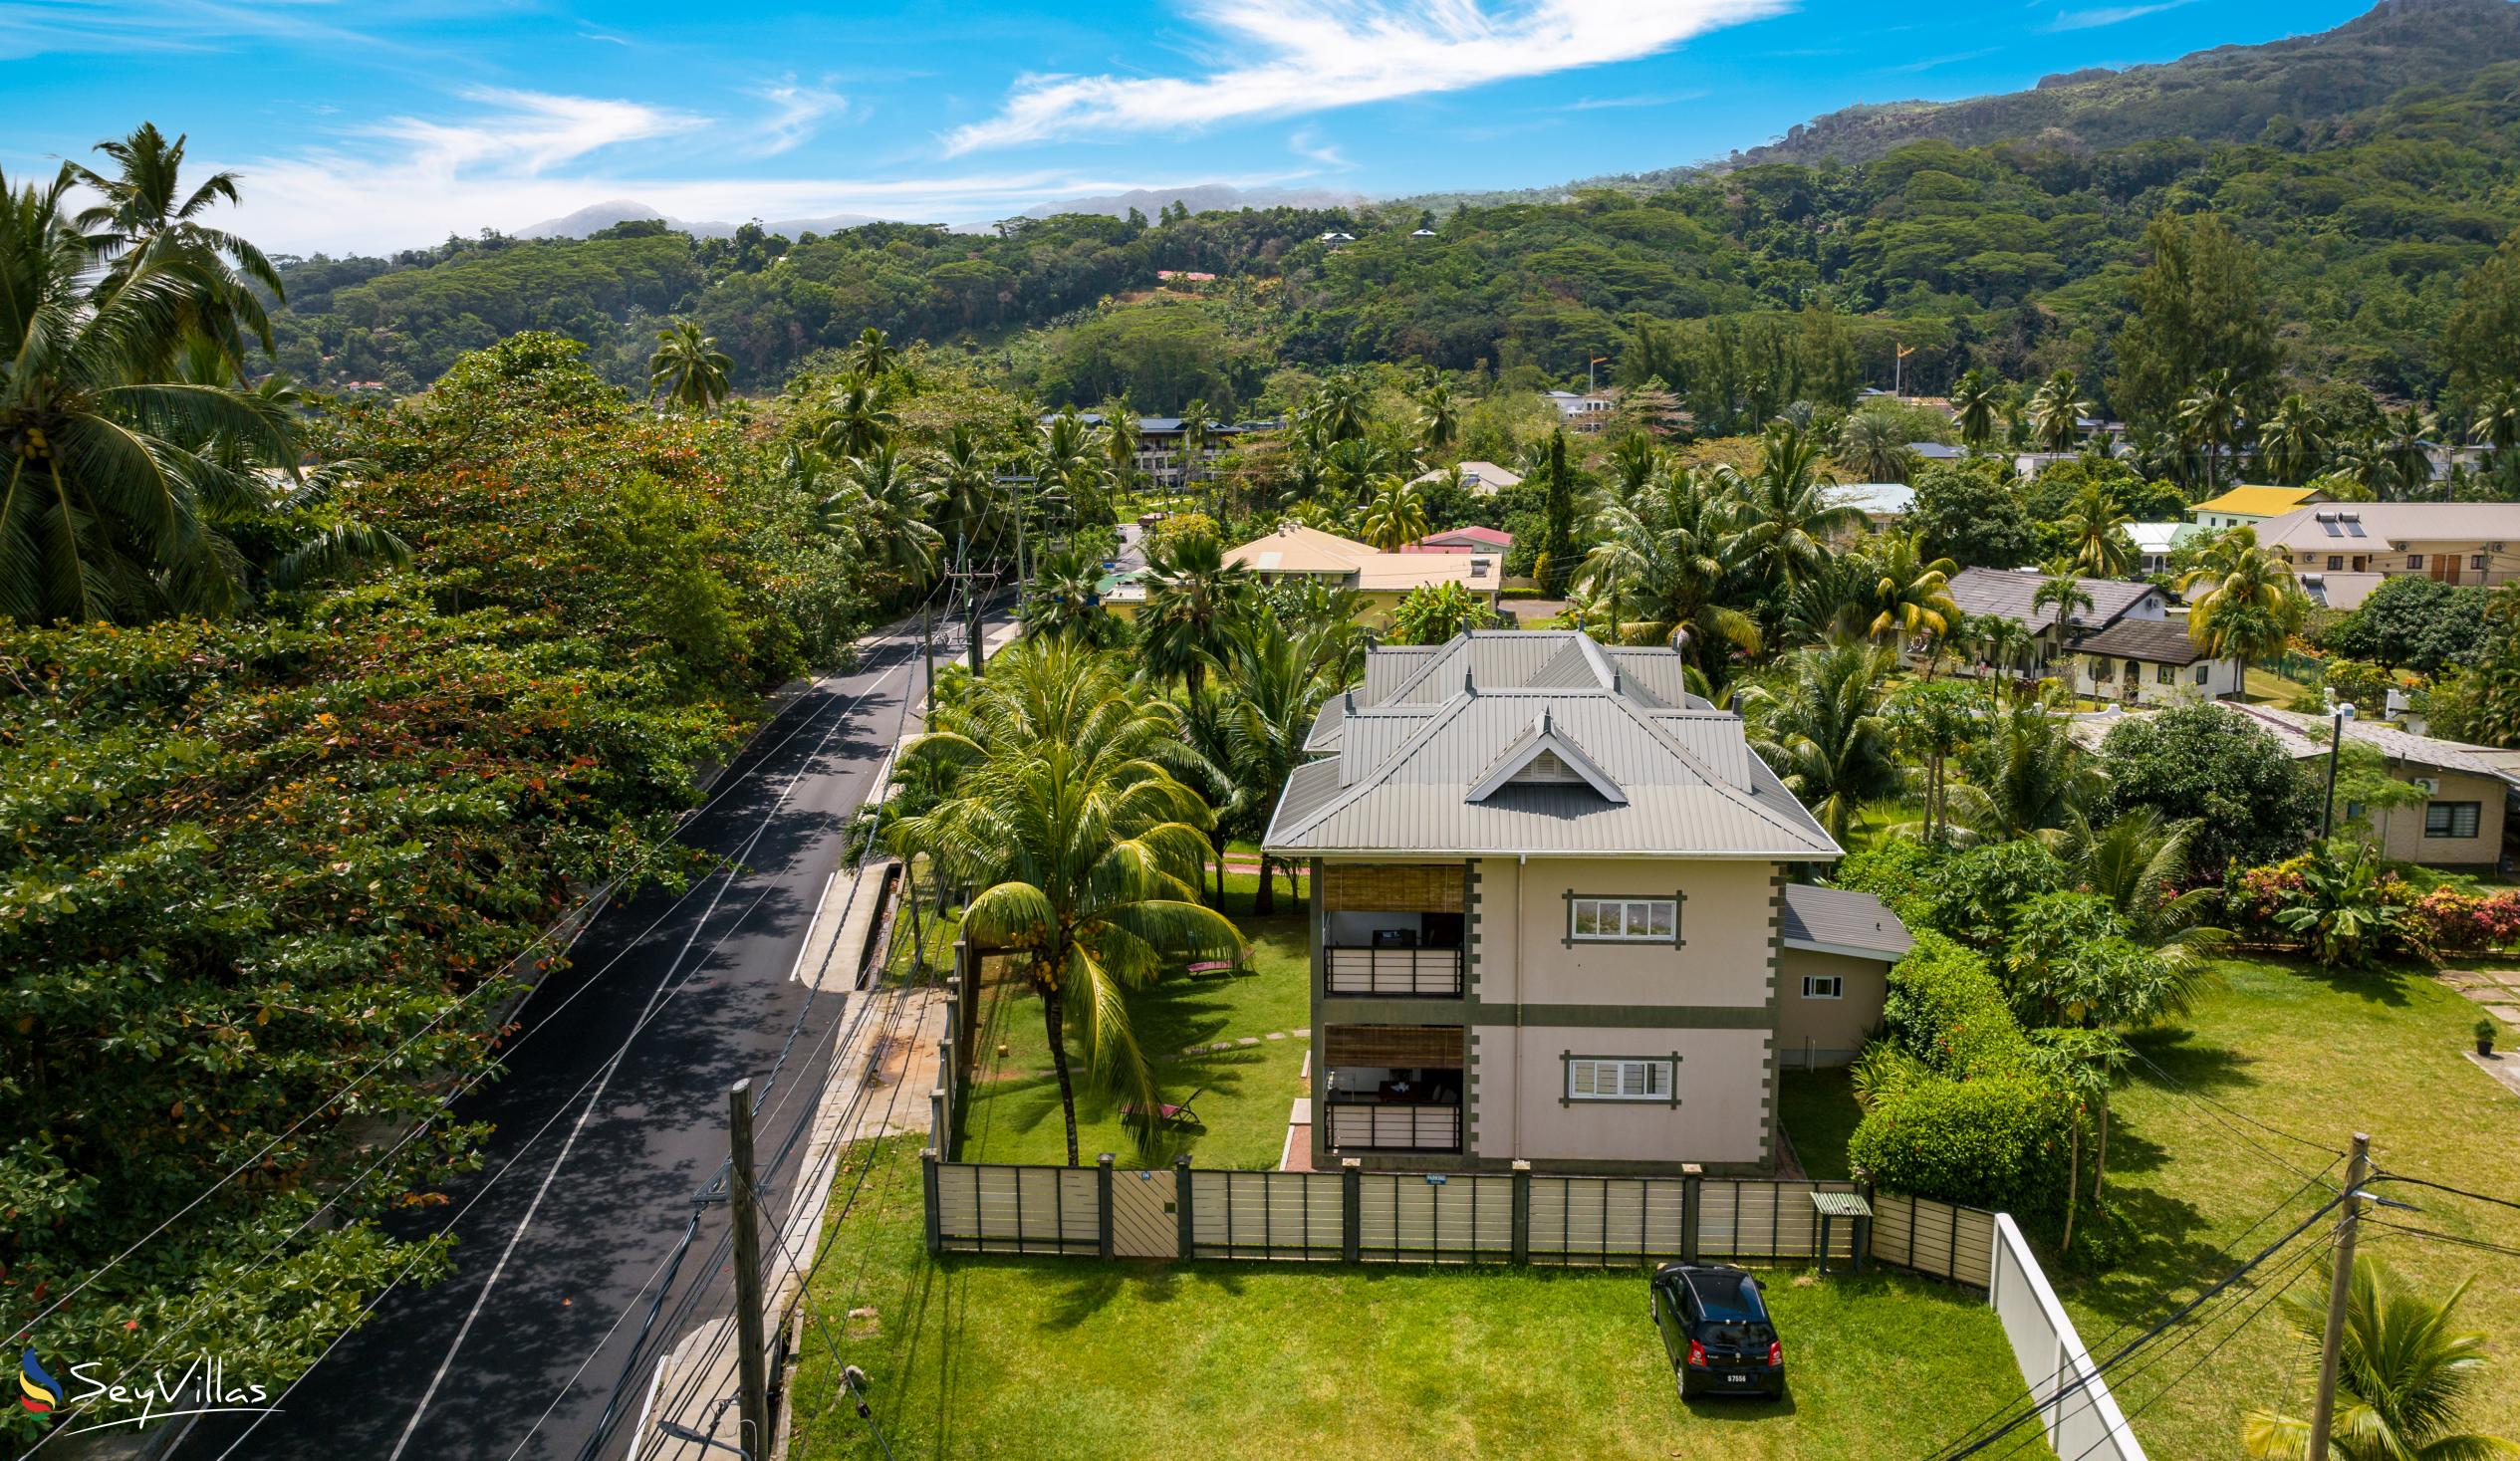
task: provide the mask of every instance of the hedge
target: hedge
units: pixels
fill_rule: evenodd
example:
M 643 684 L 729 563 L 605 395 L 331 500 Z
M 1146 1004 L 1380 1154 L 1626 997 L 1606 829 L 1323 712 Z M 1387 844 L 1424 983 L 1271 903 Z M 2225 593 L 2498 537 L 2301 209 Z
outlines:
M 1915 948 L 1890 971 L 1884 1019 L 1892 1041 L 1943 1076 L 1963 1080 L 2019 1074 L 2028 1067 L 2030 1044 L 2013 1013 L 2003 986 L 1983 955 L 1929 928 L 1916 933 Z
M 2076 1115 L 2071 1097 L 2058 1088 L 2021 1075 L 1972 1080 L 1928 1079 L 1911 1082 L 1894 1096 L 1877 1099 L 1849 1141 L 1849 1159 L 1882 1186 L 1914 1195 L 2011 1212 L 2017 1218 L 2049 1218 L 2062 1214 L 2065 1191 L 2064 1159 Z

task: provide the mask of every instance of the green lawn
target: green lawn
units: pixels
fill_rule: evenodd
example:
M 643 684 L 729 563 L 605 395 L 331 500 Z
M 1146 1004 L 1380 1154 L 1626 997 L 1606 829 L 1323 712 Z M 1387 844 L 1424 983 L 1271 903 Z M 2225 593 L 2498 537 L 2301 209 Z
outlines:
M 2462 1058 L 2478 1008 L 2419 969 L 2332 976 L 2286 962 L 2229 961 L 2185 1022 L 2137 1037 L 2135 1045 L 2178 1085 L 2140 1066 L 2114 1099 L 2110 1192 L 2124 1249 L 2099 1273 L 2048 1268 L 2085 1338 L 2097 1350 L 2125 1323 L 2128 1338 L 2236 1263 L 2219 1254 L 2330 1160 L 2293 1136 L 2342 1150 L 2356 1128 L 2370 1132 L 2382 1167 L 2494 1194 L 2520 1195 L 2520 1100 Z M 2271 1310 L 2215 1349 L 2244 1310 L 2114 1388 L 2153 1456 L 2231 1455 L 2242 1415 L 2254 1405 L 2304 1406 L 2300 1344 Z M 2474 1426 L 2520 1437 L 2520 1259 L 2370 1228 L 2367 1248 L 2422 1288 L 2439 1294 L 2475 1275 L 2461 1319 L 2490 1336 L 2492 1357 L 2468 1416 Z M 2382 1187 L 2421 1213 L 2380 1212 L 2381 1219 L 2508 1245 L 2520 1244 L 2520 1213 L 2420 1189 Z M 1851 1126 L 1851 1102 L 1814 1078 L 1788 1079 L 1782 1109 L 1805 1161 L 1820 1172 Z M 2251 1252 L 2325 1200 L 2302 1197 L 2253 1232 L 2238 1251 Z
M 1122 1120 L 1116 1100 L 1086 1089 L 1079 1071 L 1080 1153 L 1086 1161 L 1108 1150 L 1126 1167 L 1160 1162 L 1186 1150 L 1199 1165 L 1242 1168 L 1277 1166 L 1293 1101 L 1304 1094 L 1302 1070 L 1309 1047 L 1307 916 L 1280 883 L 1277 913 L 1264 919 L 1249 914 L 1256 876 L 1228 873 L 1225 909 L 1254 945 L 1249 974 L 1192 978 L 1174 975 L 1129 997 L 1132 1027 L 1152 1062 L 1162 1098 L 1174 1102 L 1192 1095 L 1205 1125 L 1163 1133 L 1158 1147 L 1140 1148 L 1138 1128 Z M 1064 1162 L 1065 1135 L 1039 1000 L 1028 988 L 992 981 L 981 1006 L 982 1025 L 963 1122 L 962 1158 L 977 1162 Z M 1222 1052 L 1184 1053 L 1187 1047 L 1248 1039 L 1260 1042 Z
M 1807 1176 L 1819 1180 L 1843 1180 L 1850 1175 L 1845 1146 L 1862 1114 L 1854 1099 L 1849 1074 L 1845 1068 L 1785 1072 L 1781 1074 L 1780 1114 Z
M 1790 1396 L 1784 1403 L 1680 1402 L 1644 1306 L 1643 1272 L 1103 1262 L 1085 1259 L 948 1256 L 931 1261 L 921 1247 L 914 1139 L 887 1142 L 856 1210 L 832 1240 L 845 1245 L 814 1286 L 814 1306 L 841 1335 L 842 1357 L 871 1376 L 873 1411 L 899 1458 L 1193 1458 L 1197 1461 L 1287 1461 L 1290 1457 L 1456 1457 L 1903 1458 L 1927 1454 L 1950 1431 L 2020 1391 L 1996 1319 L 1972 1293 L 1925 1281 L 1882 1275 L 1809 1281 L 1780 1271 L 1769 1290 L 1789 1354 Z M 811 1461 L 882 1454 L 854 1410 L 835 1403 L 835 1362 L 821 1335 L 810 1334 L 796 1386 L 796 1456 Z

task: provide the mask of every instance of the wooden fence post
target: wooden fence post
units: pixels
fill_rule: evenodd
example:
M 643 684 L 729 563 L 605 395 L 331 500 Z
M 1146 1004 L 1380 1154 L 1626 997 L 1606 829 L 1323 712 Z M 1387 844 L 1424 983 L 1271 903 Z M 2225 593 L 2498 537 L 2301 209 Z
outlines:
M 1099 1155 L 1097 1169 L 1098 1257 L 1108 1260 L 1114 1256 L 1113 1213 L 1114 1156 L 1107 1152 Z
M 1683 1183 L 1682 1256 L 1684 1261 L 1695 1262 L 1699 1255 L 1703 1192 L 1703 1169 L 1699 1163 L 1687 1163 L 1682 1165 Z
M 1530 1228 L 1531 1166 L 1529 1159 L 1517 1158 L 1512 1163 L 1511 1261 L 1517 1266 L 1529 1263 Z
M 1362 1218 L 1361 1159 L 1353 1157 L 1342 1158 L 1341 1176 L 1342 1224 L 1342 1256 L 1345 1263 L 1361 1262 Z
M 1875 1218 L 1868 1216 L 1856 1219 L 1854 1245 L 1854 1272 L 1859 1275 L 1863 1274 L 1870 1246 Z M 1875 1189 L 1868 1172 L 1863 1167 L 1855 1167 L 1852 1172 L 1858 1193 L 1863 1199 L 1868 1210 L 1872 1207 Z
M 922 1150 L 922 1172 L 925 1213 L 924 1227 L 927 1252 L 932 1256 L 941 1252 L 938 1156 L 937 1148 L 931 1145 Z
M 1175 1157 L 1176 1204 L 1176 1256 L 1183 1261 L 1194 1257 L 1195 1245 L 1193 1215 L 1191 1159 L 1186 1152 Z

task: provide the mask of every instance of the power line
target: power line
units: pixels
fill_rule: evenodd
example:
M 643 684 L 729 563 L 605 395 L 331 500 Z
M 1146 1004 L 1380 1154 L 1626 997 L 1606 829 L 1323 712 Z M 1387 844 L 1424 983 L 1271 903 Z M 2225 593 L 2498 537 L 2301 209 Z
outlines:
M 2520 1209 L 2520 1201 L 2484 1193 L 2470 1191 L 2427 1179 L 2383 1171 L 2377 1172 L 2369 1179 L 2374 1182 L 2389 1181 L 2423 1187 L 2453 1195 L 2514 1209 Z

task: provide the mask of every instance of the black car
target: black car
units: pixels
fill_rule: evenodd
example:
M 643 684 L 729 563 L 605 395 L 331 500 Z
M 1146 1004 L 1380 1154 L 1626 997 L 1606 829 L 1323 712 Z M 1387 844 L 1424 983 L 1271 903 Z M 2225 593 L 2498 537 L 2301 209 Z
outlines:
M 1667 1264 L 1657 1270 L 1650 1285 L 1650 1312 L 1677 1374 L 1680 1393 L 1685 1397 L 1718 1394 L 1783 1395 L 1785 1381 L 1782 1346 L 1756 1279 L 1743 1269 L 1721 1265 Z

